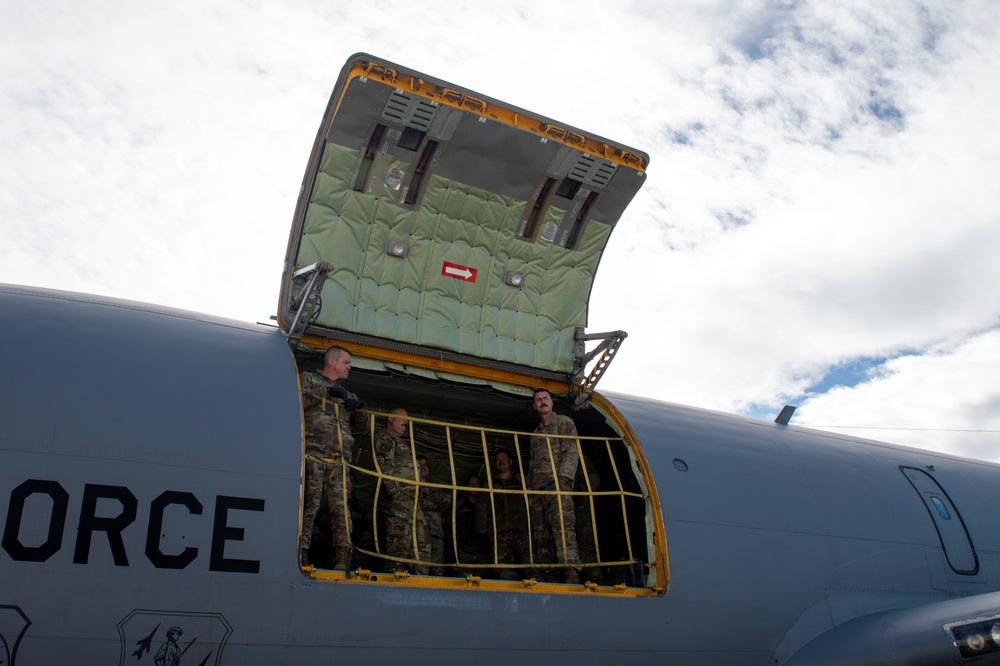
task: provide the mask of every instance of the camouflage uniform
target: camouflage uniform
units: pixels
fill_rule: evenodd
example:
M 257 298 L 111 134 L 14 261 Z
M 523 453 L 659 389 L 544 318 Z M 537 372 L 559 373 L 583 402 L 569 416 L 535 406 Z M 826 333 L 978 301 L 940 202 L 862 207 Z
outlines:
M 577 542 L 581 559 L 584 564 L 592 564 L 597 562 L 597 552 L 591 498 L 586 496 L 574 496 L 574 504 L 576 519 Z M 585 457 L 576 475 L 575 486 L 578 490 L 587 491 L 588 483 L 584 476 L 589 476 L 590 491 L 596 491 L 600 489 L 601 480 L 594 465 L 589 458 Z M 583 571 L 587 580 L 600 583 L 601 579 L 600 568 L 595 566 L 586 566 Z M 585 465 L 588 475 L 583 474 Z
M 414 507 L 416 500 L 416 485 L 383 478 L 380 496 L 379 514 L 384 522 L 381 531 L 385 538 L 385 553 L 390 556 L 408 559 L 422 559 L 414 555 Z M 411 448 L 408 438 L 402 437 L 388 430 L 383 430 L 377 436 L 374 443 L 374 452 L 382 474 L 387 476 L 417 481 Z M 417 506 L 416 513 L 417 534 L 423 526 L 424 519 L 422 510 Z M 408 568 L 405 563 L 395 562 L 389 565 L 399 571 Z
M 346 468 L 343 461 L 350 458 L 353 441 L 352 422 L 357 430 L 367 430 L 365 417 L 360 414 L 349 414 L 340 400 L 329 396 L 327 389 L 338 384 L 319 373 L 303 372 L 300 377 L 303 404 L 306 458 L 306 478 L 303 502 L 303 521 L 300 542 L 301 557 L 304 561 L 311 542 L 313 525 L 325 492 L 333 530 L 332 538 L 335 556 L 335 568 L 346 568 L 350 542 L 345 508 L 344 483 Z M 356 395 L 348 392 L 349 396 L 356 399 Z
M 357 497 L 350 497 L 348 501 L 348 514 L 349 530 L 353 547 L 350 565 L 351 570 L 362 569 L 373 569 L 375 557 L 360 551 L 365 550 L 370 552 L 375 551 L 372 518 L 372 508 L 370 504 L 366 506 Z
M 451 504 L 451 493 L 444 489 L 440 488 L 422 486 L 419 491 L 419 502 L 424 518 L 424 527 L 418 533 L 418 541 L 420 542 L 421 560 L 432 562 L 434 566 L 417 568 L 419 573 L 429 573 L 433 575 L 444 575 L 444 569 L 441 565 L 444 561 L 444 531 L 442 517 L 442 511 L 447 511 Z
M 485 564 L 492 561 L 492 554 L 487 556 L 485 536 L 489 522 L 489 496 L 485 491 L 463 492 L 455 511 L 458 562 L 465 564 Z M 471 568 L 461 567 L 456 569 L 459 576 L 474 575 L 488 577 L 489 573 L 483 567 Z
M 532 518 L 532 529 L 537 562 L 579 564 L 581 560 L 576 535 L 576 524 L 573 497 L 568 495 L 534 495 Z M 531 489 L 555 492 L 557 481 L 559 491 L 572 491 L 579 461 L 578 440 L 571 438 L 548 438 L 536 435 L 531 438 L 529 473 L 531 477 Z M 534 432 L 540 435 L 577 435 L 575 423 L 568 417 L 553 413 L 546 424 L 539 424 Z M 567 570 L 567 576 L 579 577 L 578 567 Z M 554 577 L 554 571 L 548 571 L 545 577 Z M 565 552 L 562 544 L 565 537 Z
M 524 568 L 520 570 L 512 568 L 499 568 L 497 577 L 504 580 L 518 580 L 518 571 L 523 578 L 533 577 L 533 573 L 530 567 L 531 557 L 528 535 L 528 518 L 524 494 L 504 493 L 493 493 L 493 506 L 496 518 L 496 553 L 498 562 L 504 564 L 521 564 Z M 512 472 L 509 478 L 505 480 L 497 476 L 493 477 L 493 489 L 514 490 L 523 490 L 521 479 L 517 472 Z M 487 534 L 492 538 L 492 526 L 487 523 Z M 491 549 L 490 557 L 492 561 L 493 554 Z

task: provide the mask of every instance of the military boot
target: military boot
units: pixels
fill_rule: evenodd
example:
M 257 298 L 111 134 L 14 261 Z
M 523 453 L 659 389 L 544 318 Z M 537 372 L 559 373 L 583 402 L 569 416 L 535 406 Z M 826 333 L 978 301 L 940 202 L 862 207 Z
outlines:
M 348 565 L 350 558 L 351 548 L 337 548 L 337 554 L 333 568 L 334 570 L 347 572 L 349 568 Z

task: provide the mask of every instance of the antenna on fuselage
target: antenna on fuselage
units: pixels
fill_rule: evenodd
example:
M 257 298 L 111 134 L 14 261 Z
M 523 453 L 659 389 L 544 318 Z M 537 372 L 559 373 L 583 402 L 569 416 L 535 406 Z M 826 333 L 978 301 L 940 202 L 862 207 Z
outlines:
M 795 406 L 785 405 L 779 414 L 775 419 L 775 423 L 782 425 L 788 425 L 789 422 L 796 408 Z

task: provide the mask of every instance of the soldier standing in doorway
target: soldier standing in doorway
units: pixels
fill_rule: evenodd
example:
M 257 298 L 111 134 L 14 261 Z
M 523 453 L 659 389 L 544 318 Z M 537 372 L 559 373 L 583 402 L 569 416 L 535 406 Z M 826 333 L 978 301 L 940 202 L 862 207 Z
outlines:
M 534 496 L 532 525 L 536 550 L 536 563 L 562 563 L 573 565 L 565 569 L 565 583 L 580 583 L 580 557 L 576 534 L 576 524 L 573 496 L 555 493 L 572 491 L 579 462 L 579 448 L 575 423 L 571 418 L 554 413 L 551 393 L 543 388 L 534 392 L 533 406 L 540 419 L 530 443 L 530 464 L 531 488 L 548 492 Z
M 382 496 L 380 500 L 380 514 L 384 524 L 382 532 L 385 536 L 385 552 L 388 556 L 409 560 L 422 559 L 415 547 L 414 535 L 423 529 L 424 516 L 416 502 L 417 482 L 413 454 L 407 434 L 409 422 L 407 412 L 401 408 L 393 408 L 387 420 L 386 428 L 377 434 L 374 445 L 374 453 L 381 472 L 384 476 L 407 480 L 413 483 L 387 478 L 382 483 Z M 397 560 L 389 563 L 397 571 L 413 571 L 414 567 Z
M 343 347 L 333 345 L 325 352 L 323 368 L 318 372 L 301 372 L 300 379 L 304 416 L 306 460 L 306 475 L 302 531 L 300 539 L 300 565 L 308 566 L 313 524 L 325 493 L 333 530 L 334 569 L 346 571 L 349 560 L 350 542 L 345 504 L 345 461 L 350 460 L 353 438 L 352 430 L 367 432 L 367 420 L 360 412 L 366 405 L 341 384 L 348 378 L 351 367 L 351 353 Z

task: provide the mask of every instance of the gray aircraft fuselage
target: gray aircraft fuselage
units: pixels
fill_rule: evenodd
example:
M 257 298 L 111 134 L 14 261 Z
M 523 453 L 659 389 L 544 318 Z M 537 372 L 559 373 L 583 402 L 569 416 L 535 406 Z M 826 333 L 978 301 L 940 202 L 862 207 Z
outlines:
M 305 576 L 296 559 L 302 488 L 302 413 L 295 360 L 281 330 L 142 304 L 25 287 L 0 287 L 0 368 L 0 519 L 4 524 L 0 561 L 0 657 L 5 665 L 148 664 L 171 655 L 165 633 L 172 624 L 185 631 L 175 643 L 182 664 L 412 663 L 416 664 L 505 663 L 517 660 L 596 665 L 644 659 L 652 663 L 734 665 L 1000 663 L 1000 652 L 987 645 L 980 657 L 964 660 L 954 627 L 989 626 L 1000 614 L 1000 543 L 995 512 L 1000 503 L 1000 468 L 991 464 L 622 395 L 607 396 L 637 435 L 657 489 L 669 553 L 670 585 L 661 596 L 633 598 L 330 582 Z

